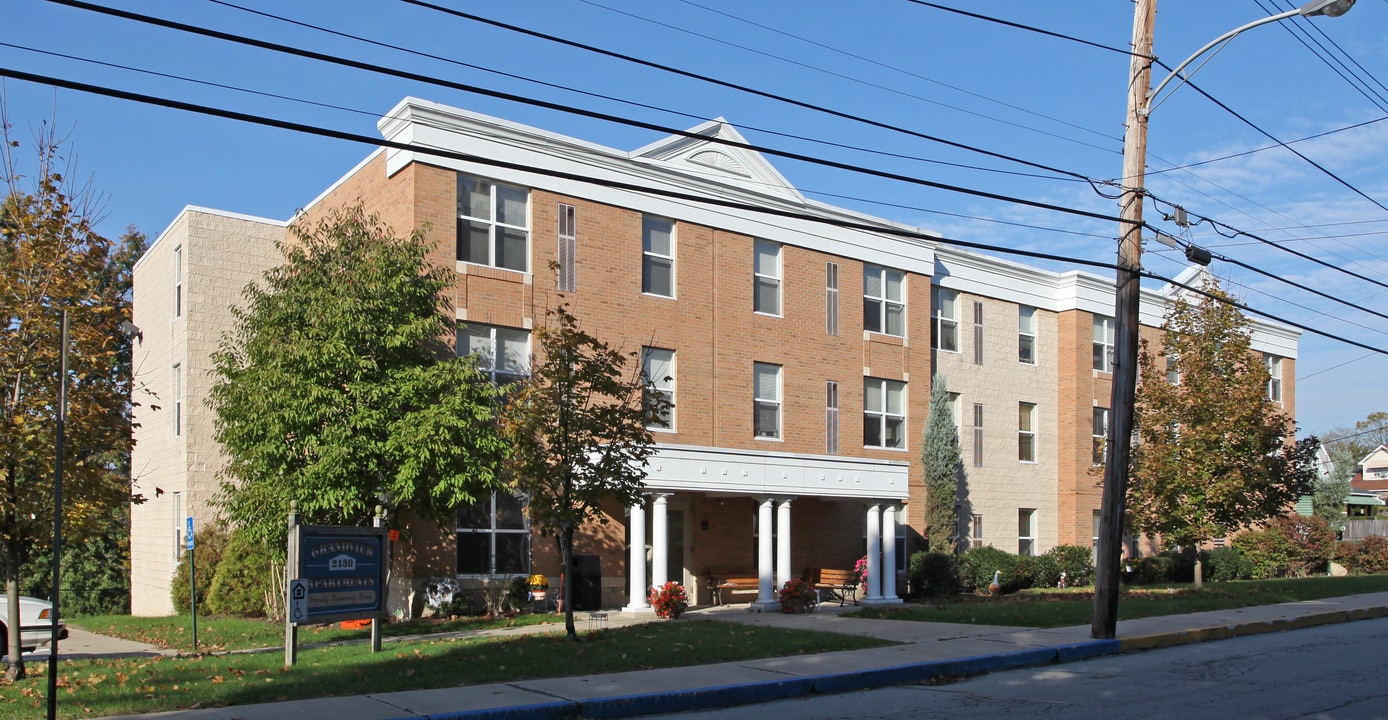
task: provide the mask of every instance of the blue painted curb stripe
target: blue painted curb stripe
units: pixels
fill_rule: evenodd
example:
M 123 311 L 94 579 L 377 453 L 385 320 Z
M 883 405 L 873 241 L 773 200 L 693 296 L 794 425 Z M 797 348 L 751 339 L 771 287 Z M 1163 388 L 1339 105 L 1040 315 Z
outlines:
M 582 718 L 618 718 L 757 703 L 805 696 L 813 692 L 813 677 L 792 679 L 646 694 L 593 699 L 579 703 Z
M 559 720 L 579 717 L 579 703 L 571 701 L 557 701 L 528 705 L 459 711 L 433 714 L 425 716 L 412 715 L 395 720 L 421 720 L 421 717 L 431 720 Z
M 1053 647 L 1057 652 L 1057 662 L 1068 662 L 1113 654 L 1118 654 L 1122 652 L 1121 640 L 1116 639 L 1092 640 Z

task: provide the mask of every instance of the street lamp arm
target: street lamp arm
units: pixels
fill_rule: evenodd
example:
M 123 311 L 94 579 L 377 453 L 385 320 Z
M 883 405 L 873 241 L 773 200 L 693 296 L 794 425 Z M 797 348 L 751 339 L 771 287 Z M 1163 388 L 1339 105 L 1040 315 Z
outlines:
M 1148 95 L 1142 111 L 1144 117 L 1150 115 L 1153 101 L 1170 82 L 1179 77 L 1183 81 L 1188 78 L 1181 74 L 1184 69 L 1211 49 L 1229 40 L 1247 30 L 1264 24 L 1280 21 L 1301 14 L 1302 9 L 1288 11 L 1251 22 L 1227 32 L 1206 44 L 1174 68 L 1168 76 L 1157 85 Z

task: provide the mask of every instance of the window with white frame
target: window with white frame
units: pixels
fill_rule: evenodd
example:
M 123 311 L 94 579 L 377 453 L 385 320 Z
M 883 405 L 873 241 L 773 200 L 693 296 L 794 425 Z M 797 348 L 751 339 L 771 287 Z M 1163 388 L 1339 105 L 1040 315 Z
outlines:
M 826 262 L 826 334 L 831 335 L 839 335 L 839 264 L 834 262 Z
M 973 336 L 973 362 L 977 365 L 982 365 L 984 361 L 984 308 L 983 303 L 976 300 L 973 304 L 974 331 Z
M 958 352 L 959 348 L 958 333 L 958 313 L 957 292 L 936 286 L 932 288 L 932 348 L 950 352 Z
M 460 174 L 457 181 L 457 260 L 470 263 L 525 272 L 528 266 L 529 226 L 529 190 L 500 184 Z
M 479 369 L 497 386 L 506 385 L 525 379 L 529 373 L 529 333 L 525 330 L 472 323 L 457 328 L 457 355 L 462 356 L 472 354 L 477 356 Z
M 758 438 L 777 439 L 781 437 L 781 366 L 767 363 L 754 363 L 754 435 Z
M 1036 356 L 1036 338 L 1037 332 L 1036 307 L 1019 306 L 1019 363 L 1034 365 L 1038 362 Z
M 957 437 L 961 426 L 960 393 L 950 392 L 946 392 L 946 410 L 948 415 L 956 430 Z
M 1167 353 L 1166 359 L 1167 379 L 1170 384 L 1175 385 L 1180 385 L 1179 357 L 1175 352 Z
M 1036 450 L 1036 405 L 1032 403 L 1021 402 L 1018 406 L 1018 457 L 1020 462 L 1035 462 L 1037 457 Z
M 984 406 L 980 403 L 973 403 L 973 422 L 972 429 L 973 449 L 973 467 L 982 467 L 984 463 L 983 428 L 984 426 Z
M 1018 510 L 1018 554 L 1025 556 L 1035 555 L 1036 537 L 1036 510 L 1023 508 Z
M 1103 372 L 1112 372 L 1116 361 L 1114 342 L 1114 318 L 1095 315 L 1093 319 L 1093 369 Z
M 839 454 L 839 384 L 835 381 L 826 381 L 826 454 Z
M 174 248 L 173 254 L 174 264 L 174 317 L 178 318 L 182 316 L 183 293 L 183 249 L 181 245 Z
M 525 507 L 525 498 L 504 489 L 483 497 L 476 503 L 460 507 L 457 513 L 456 537 L 457 541 L 457 575 L 522 575 L 530 573 L 530 529 Z
M 906 386 L 904 382 L 875 378 L 864 378 L 864 447 L 871 447 L 905 449 L 905 433 L 906 411 L 905 398 Z
M 754 244 L 754 312 L 772 315 L 781 315 L 781 245 L 767 240 L 757 239 Z
M 172 561 L 176 564 L 180 562 L 186 545 L 186 532 L 181 493 L 176 491 L 171 493 L 173 509 L 173 550 Z
M 558 246 L 558 268 L 557 287 L 560 292 L 576 292 L 576 206 L 560 203 L 558 207 L 558 226 L 557 230 Z
M 674 222 L 668 219 L 651 216 L 643 216 L 643 227 L 642 292 L 647 294 L 674 298 Z
M 675 351 L 651 347 L 642 347 L 643 374 L 648 386 L 646 390 L 649 399 L 662 398 L 667 404 L 657 416 L 651 409 L 655 403 L 647 401 L 647 426 L 662 430 L 674 430 L 675 390 Z
M 1272 401 L 1280 403 L 1282 400 L 1282 358 L 1278 356 L 1264 353 L 1264 359 L 1269 375 L 1267 390 L 1267 398 Z
M 181 364 L 174 364 L 172 367 L 172 381 L 173 391 L 172 395 L 173 401 L 173 428 L 175 437 L 181 436 L 182 420 L 183 382 Z
M 864 329 L 870 332 L 905 337 L 905 304 L 904 287 L 905 277 L 902 271 L 871 265 L 864 265 Z
M 1104 464 L 1106 457 L 1106 443 L 1109 419 L 1109 408 L 1094 407 L 1093 412 L 1092 464 L 1097 465 Z
M 983 514 L 971 514 L 971 546 L 976 548 L 984 546 L 983 533 Z

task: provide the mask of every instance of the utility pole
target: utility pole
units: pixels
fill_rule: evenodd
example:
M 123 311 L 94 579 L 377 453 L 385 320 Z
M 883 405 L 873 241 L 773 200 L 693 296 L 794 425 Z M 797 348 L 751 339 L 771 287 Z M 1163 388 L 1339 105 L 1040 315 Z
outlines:
M 1151 82 L 1152 50 L 1157 0 L 1136 0 L 1127 105 L 1115 302 L 1115 362 L 1110 409 L 1113 417 L 1106 440 L 1107 452 L 1097 550 L 1096 587 L 1091 635 L 1093 639 L 1113 639 L 1116 633 L 1122 535 L 1134 413 L 1138 355 L 1141 252 L 1147 135 L 1147 101 Z

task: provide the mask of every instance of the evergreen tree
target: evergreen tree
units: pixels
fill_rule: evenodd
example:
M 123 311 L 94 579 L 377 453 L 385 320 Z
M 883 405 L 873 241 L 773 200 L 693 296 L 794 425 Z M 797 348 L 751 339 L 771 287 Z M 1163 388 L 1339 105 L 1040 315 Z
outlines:
M 943 377 L 935 376 L 932 387 L 930 408 L 921 449 L 921 460 L 923 465 L 927 492 L 926 501 L 926 535 L 928 550 L 938 552 L 954 552 L 953 539 L 958 527 L 958 484 L 962 463 L 957 427 L 950 411 L 948 386 Z

